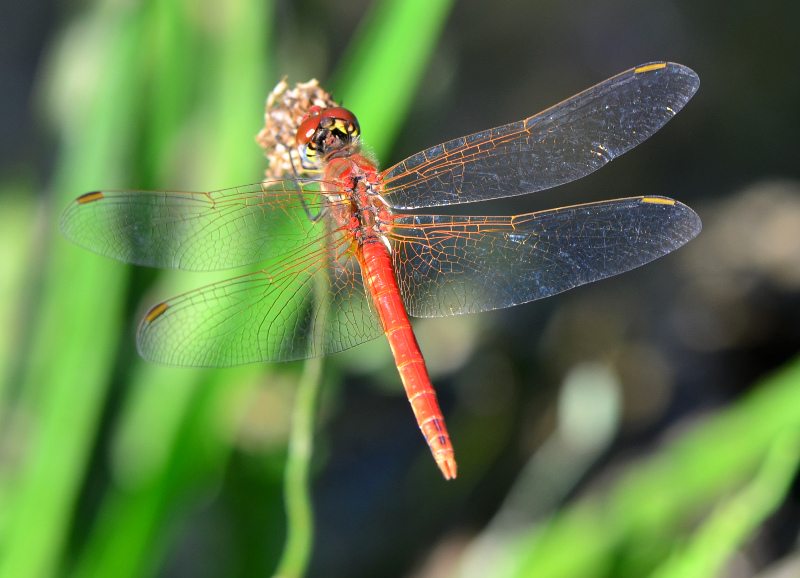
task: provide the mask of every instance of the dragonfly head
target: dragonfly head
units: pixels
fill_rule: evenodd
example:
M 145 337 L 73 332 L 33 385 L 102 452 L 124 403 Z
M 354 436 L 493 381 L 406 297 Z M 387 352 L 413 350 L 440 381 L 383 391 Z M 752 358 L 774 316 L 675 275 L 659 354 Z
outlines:
M 303 120 L 296 134 L 296 142 L 301 154 L 313 165 L 320 158 L 328 158 L 333 154 L 356 143 L 360 134 L 360 127 L 357 119 L 351 111 L 341 107 L 333 107 L 324 109 L 314 106 Z

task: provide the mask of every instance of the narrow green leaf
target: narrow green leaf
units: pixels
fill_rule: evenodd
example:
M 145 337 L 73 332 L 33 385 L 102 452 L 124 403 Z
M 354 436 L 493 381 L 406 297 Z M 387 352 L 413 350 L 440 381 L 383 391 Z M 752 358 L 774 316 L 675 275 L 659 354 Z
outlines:
M 730 499 L 724 500 L 695 534 L 689 544 L 676 553 L 653 574 L 653 578 L 703 578 L 720 575 L 725 565 L 735 553 L 784 500 L 797 471 L 800 457 L 800 444 L 798 432 L 794 431 L 776 438 L 766 455 L 763 463 L 752 482 Z
M 757 384 L 751 394 L 729 409 L 713 417 L 667 445 L 656 457 L 631 470 L 605 496 L 592 495 L 555 516 L 544 528 L 533 528 L 517 542 L 517 576 L 537 575 L 542 578 L 603 576 L 611 565 L 619 562 L 620 551 L 634 555 L 637 545 L 662 544 L 666 536 L 674 536 L 681 524 L 691 520 L 747 481 L 755 470 L 776 447 L 776 443 L 787 436 L 800 435 L 800 359 L 795 359 L 778 372 Z M 760 506 L 751 515 L 762 516 L 767 506 Z
M 116 353 L 126 278 L 125 269 L 74 247 L 59 236 L 58 219 L 68 200 L 100 184 L 118 181 L 125 173 L 125 158 L 130 149 L 138 103 L 134 95 L 140 92 L 135 56 L 141 32 L 139 18 L 118 6 L 77 23 L 59 46 L 60 63 L 82 78 L 84 93 L 63 104 L 66 115 L 62 124 L 63 150 L 52 186 L 55 194 L 47 217 L 48 254 L 38 318 L 35 322 L 33 348 L 27 357 L 19 411 L 29 413 L 31 428 L 25 434 L 28 451 L 22 467 L 13 481 L 7 540 L 0 565 L 0 577 L 33 577 L 53 575 L 66 540 L 74 507 L 94 440 Z M 75 87 L 61 85 L 54 87 L 67 94 Z M 100 52 L 94 42 L 108 49 Z
M 337 71 L 325 88 L 333 93 L 336 99 L 355 112 L 358 117 L 366 141 L 379 157 L 385 156 L 396 139 L 404 123 L 429 63 L 433 56 L 445 23 L 453 4 L 453 0 L 378 0 L 360 25 L 356 36 L 349 46 Z

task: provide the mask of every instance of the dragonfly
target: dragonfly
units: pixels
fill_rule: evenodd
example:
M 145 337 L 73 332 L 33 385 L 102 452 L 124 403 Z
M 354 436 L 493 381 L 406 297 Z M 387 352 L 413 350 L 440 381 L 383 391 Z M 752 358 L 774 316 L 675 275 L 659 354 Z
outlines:
M 696 213 L 678 201 L 658 196 L 642 196 L 576 205 L 512 216 L 454 216 L 405 213 L 401 211 L 489 200 L 536 192 L 584 177 L 644 141 L 676 114 L 696 92 L 700 78 L 690 69 L 677 63 L 657 62 L 634 67 L 527 119 L 459 138 L 424 150 L 383 171 L 361 147 L 360 125 L 353 112 L 338 106 L 312 108 L 297 130 L 296 141 L 304 166 L 316 167 L 317 175 L 266 180 L 257 184 L 210 192 L 95 191 L 80 196 L 66 208 L 60 225 L 67 238 L 101 255 L 141 266 L 211 271 L 264 263 L 264 268 L 185 293 L 158 304 L 145 315 L 137 331 L 137 350 L 148 361 L 175 366 L 224 367 L 256 362 L 290 361 L 332 354 L 385 335 L 418 425 L 444 478 L 455 479 L 457 468 L 450 436 L 408 317 L 441 317 L 493 310 L 522 304 L 639 267 L 682 246 L 698 234 L 702 224 Z

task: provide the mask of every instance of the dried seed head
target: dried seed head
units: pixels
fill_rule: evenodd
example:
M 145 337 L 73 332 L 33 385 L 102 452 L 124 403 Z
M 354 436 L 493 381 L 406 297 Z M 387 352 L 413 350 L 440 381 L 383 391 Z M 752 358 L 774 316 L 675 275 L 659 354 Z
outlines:
M 266 150 L 265 155 L 268 161 L 268 168 L 265 172 L 267 178 L 275 179 L 293 175 L 292 168 L 292 160 L 296 169 L 302 171 L 295 140 L 297 129 L 312 106 L 327 108 L 337 106 L 329 94 L 319 87 L 317 79 L 313 79 L 305 83 L 299 83 L 290 90 L 285 76 L 268 96 L 265 114 L 265 126 L 256 137 L 256 141 Z

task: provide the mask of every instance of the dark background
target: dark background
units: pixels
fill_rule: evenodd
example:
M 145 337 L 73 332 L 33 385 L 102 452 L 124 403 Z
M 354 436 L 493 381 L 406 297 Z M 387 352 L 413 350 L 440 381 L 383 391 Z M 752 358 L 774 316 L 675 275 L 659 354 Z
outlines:
M 531 519 L 541 520 L 583 496 L 609 486 L 624 469 L 645 459 L 685 425 L 724 410 L 747 393 L 758 379 L 791 360 L 800 346 L 800 174 L 796 141 L 800 130 L 800 52 L 796 38 L 800 4 L 789 2 L 527 2 L 503 0 L 456 2 L 395 146 L 381 164 L 386 167 L 430 145 L 531 115 L 621 71 L 656 59 L 683 63 L 699 73 L 701 88 L 685 109 L 656 136 L 591 177 L 549 191 L 464 209 L 473 214 L 511 214 L 616 197 L 663 194 L 692 206 L 704 221 L 704 231 L 689 246 L 642 269 L 543 301 L 508 310 L 455 319 L 421 321 L 416 327 L 462 465 L 459 480 L 448 484 L 439 479 L 403 400 L 385 342 L 372 343 L 327 360 L 313 490 L 317 518 L 316 543 L 309 576 L 449 576 L 473 539 L 482 533 L 534 457 L 539 472 L 558 471 L 565 454 L 543 455 L 556 431 L 565 383 L 582 367 L 595 380 L 612 380 L 599 405 L 610 403 L 615 436 L 574 462 L 577 474 L 553 481 L 553 491 L 530 498 Z M 215 483 L 189 494 L 164 518 L 171 529 L 160 544 L 153 571 L 160 576 L 258 575 L 258 568 L 272 569 L 283 538 L 280 486 L 282 451 L 237 443 Z M 56 33 L 89 7 L 82 2 L 4 2 L 0 18 L 0 172 L 6 192 L 21 182 L 37 204 L 44 204 L 60 146 L 41 97 L 44 59 Z M 280 2 L 271 44 L 278 61 L 269 87 L 287 73 L 291 82 L 317 77 L 324 87 L 368 7 L 366 2 Z M 131 286 L 130 329 L 120 347 L 116 386 L 104 414 L 75 511 L 62 568 L 78 557 L 112 481 L 106 451 L 123 400 L 125 365 L 133 356 L 132 329 L 153 274 L 135 271 Z M 750 576 L 793 551 L 797 534 L 797 488 L 741 552 L 746 569 L 728 567 L 726 576 Z M 52 235 L 52 227 L 39 224 L 27 231 L 35 248 Z M 284 381 L 296 379 L 297 365 L 276 369 Z M 98 183 L 97 187 L 137 187 L 140 183 Z M 10 330 L 25 341 L 24 323 Z M 365 141 L 380 126 L 363 126 Z M 208 189 L 242 184 L 213 182 Z

